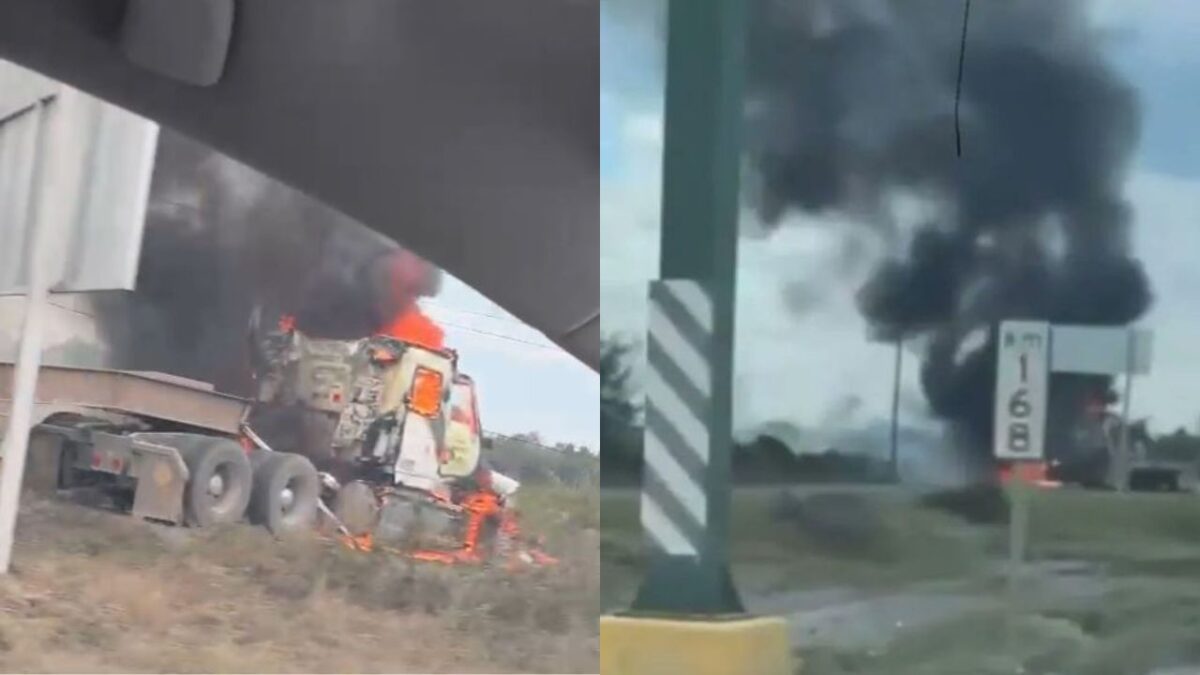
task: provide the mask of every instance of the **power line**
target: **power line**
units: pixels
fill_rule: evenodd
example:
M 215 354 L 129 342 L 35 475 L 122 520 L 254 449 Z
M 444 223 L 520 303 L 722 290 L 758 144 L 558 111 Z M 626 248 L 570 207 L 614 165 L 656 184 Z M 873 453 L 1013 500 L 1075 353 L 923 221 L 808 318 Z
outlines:
M 513 317 L 483 312 L 447 307 L 443 305 L 425 300 L 424 304 L 432 308 L 455 313 L 489 318 L 504 321 L 518 325 L 525 326 L 525 323 Z
M 503 334 L 480 330 L 475 328 L 449 322 L 441 321 L 441 325 L 480 335 L 514 342 L 544 349 L 551 350 L 559 349 L 555 346 L 550 344 L 535 342 Z
M 962 154 L 962 139 L 960 121 L 960 106 L 967 39 L 971 0 L 965 0 L 961 35 L 954 109 L 954 118 L 957 156 L 961 158 Z

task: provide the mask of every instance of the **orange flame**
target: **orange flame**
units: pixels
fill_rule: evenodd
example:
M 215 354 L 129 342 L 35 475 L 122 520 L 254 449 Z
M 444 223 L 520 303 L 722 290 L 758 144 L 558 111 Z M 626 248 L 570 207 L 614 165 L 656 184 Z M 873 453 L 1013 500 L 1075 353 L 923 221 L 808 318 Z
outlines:
M 379 332 L 385 335 L 404 342 L 439 351 L 444 349 L 444 331 L 415 305 L 393 318 L 394 319 Z
M 1045 462 L 1016 462 L 1003 464 L 998 467 L 998 478 L 1002 484 L 1007 484 L 1018 478 L 1025 482 L 1041 487 L 1058 487 L 1060 483 L 1049 479 L 1047 466 Z
M 342 535 L 340 538 L 343 544 L 352 549 L 362 552 L 371 552 L 374 548 L 374 543 L 372 535 L 369 532 L 358 536 L 348 535 Z
M 435 350 L 444 350 L 444 332 L 435 322 L 422 312 L 415 299 L 430 292 L 429 283 L 433 268 L 427 261 L 404 249 L 400 249 L 385 258 L 386 285 L 385 316 L 390 315 L 391 319 L 380 329 L 379 333 L 404 342 Z

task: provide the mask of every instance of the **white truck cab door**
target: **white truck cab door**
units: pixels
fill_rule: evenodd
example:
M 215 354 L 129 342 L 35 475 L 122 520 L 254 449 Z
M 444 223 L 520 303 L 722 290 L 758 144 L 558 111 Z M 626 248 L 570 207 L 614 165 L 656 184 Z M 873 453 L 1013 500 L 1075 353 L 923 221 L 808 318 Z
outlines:
M 451 388 L 450 407 L 446 428 L 444 460 L 441 464 L 440 471 L 442 476 L 454 478 L 464 478 L 471 475 L 477 470 L 481 457 L 482 446 L 481 431 L 476 392 L 473 381 L 469 377 L 460 374 L 456 376 Z
M 394 410 L 401 422 L 397 429 L 394 480 L 398 484 L 417 489 L 436 492 L 441 490 L 444 484 L 440 469 L 440 457 L 443 447 L 449 408 L 450 388 L 454 373 L 454 365 L 451 359 L 439 353 L 417 347 L 409 347 L 402 353 L 400 362 L 386 377 L 382 410 Z

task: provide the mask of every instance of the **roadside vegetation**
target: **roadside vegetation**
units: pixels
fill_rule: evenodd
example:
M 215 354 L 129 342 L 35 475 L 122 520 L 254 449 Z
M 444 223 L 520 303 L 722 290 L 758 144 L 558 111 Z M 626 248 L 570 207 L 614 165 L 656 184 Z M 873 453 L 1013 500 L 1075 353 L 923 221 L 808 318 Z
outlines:
M 598 661 L 598 490 L 549 478 L 523 484 L 518 504 L 524 533 L 544 537 L 546 549 L 561 561 L 556 567 L 508 572 L 499 566 L 453 567 L 407 561 L 385 552 L 362 553 L 312 534 L 274 541 L 265 531 L 245 524 L 203 531 L 154 525 L 92 505 L 26 497 L 19 520 L 13 574 L 0 579 L 0 672 L 455 672 L 595 672 Z
M 1200 497 L 1193 494 L 1123 494 L 1065 489 L 1036 491 L 1032 500 L 1027 572 L 1017 596 L 1007 595 L 1008 535 L 1005 495 L 982 489 L 923 495 L 890 488 L 810 486 L 791 490 L 747 488 L 734 492 L 731 535 L 734 573 L 743 597 L 769 605 L 782 593 L 836 590 L 871 608 L 871 599 L 902 598 L 918 607 L 960 602 L 961 608 L 927 622 L 898 620 L 887 640 L 862 646 L 822 643 L 803 634 L 792 635 L 805 675 L 1007 673 L 1093 675 L 1148 675 L 1173 666 L 1200 664 Z M 636 491 L 607 491 L 601 497 L 603 602 L 607 611 L 627 605 L 636 591 L 644 561 Z M 796 619 L 811 619 L 812 609 L 799 609 Z

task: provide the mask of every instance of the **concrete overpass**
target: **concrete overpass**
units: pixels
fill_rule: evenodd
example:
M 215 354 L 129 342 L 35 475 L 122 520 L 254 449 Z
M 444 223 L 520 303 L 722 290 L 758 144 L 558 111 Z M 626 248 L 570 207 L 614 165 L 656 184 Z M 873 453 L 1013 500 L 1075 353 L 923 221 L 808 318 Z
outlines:
M 0 4 L 0 57 L 20 63 L 183 132 L 316 197 L 417 252 L 491 298 L 596 370 L 599 360 L 598 0 L 437 0 L 355 0 L 352 4 L 323 0 L 191 0 L 186 4 L 141 0 L 7 0 Z

